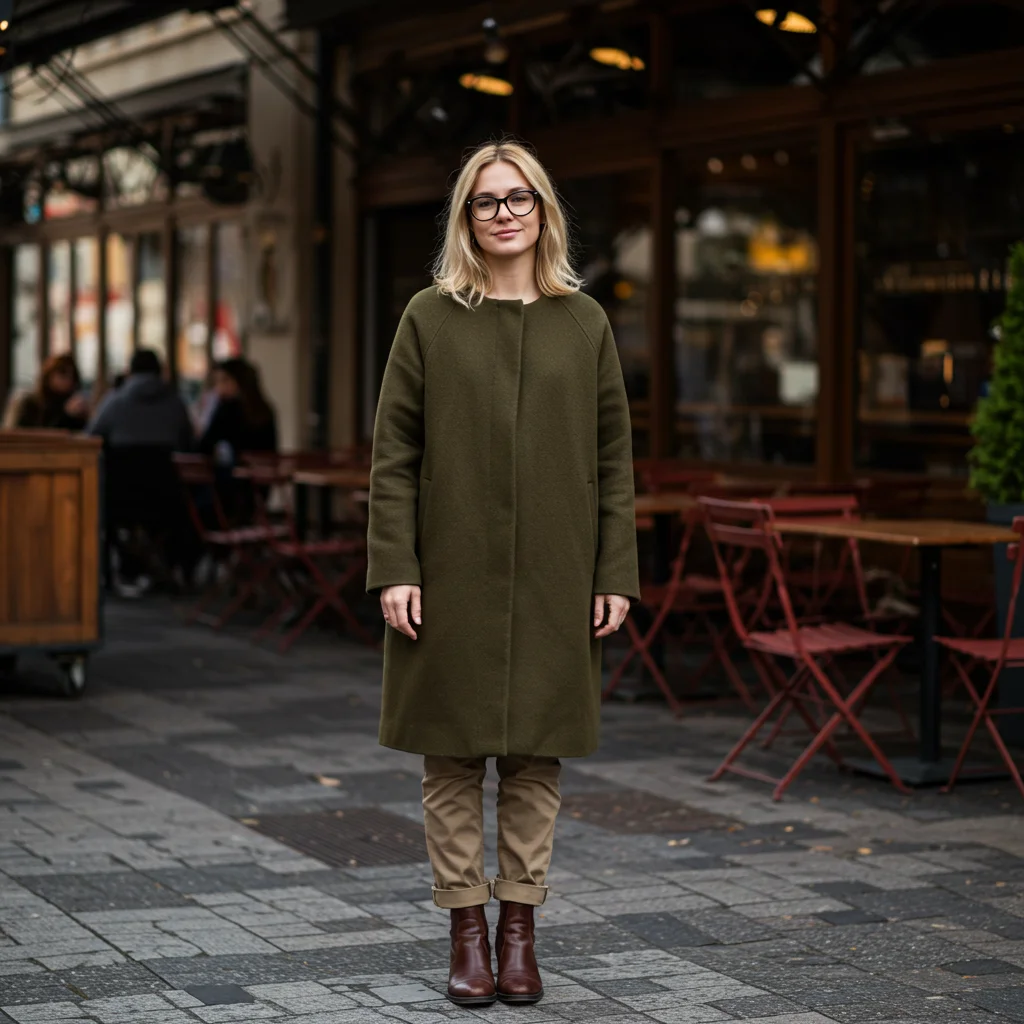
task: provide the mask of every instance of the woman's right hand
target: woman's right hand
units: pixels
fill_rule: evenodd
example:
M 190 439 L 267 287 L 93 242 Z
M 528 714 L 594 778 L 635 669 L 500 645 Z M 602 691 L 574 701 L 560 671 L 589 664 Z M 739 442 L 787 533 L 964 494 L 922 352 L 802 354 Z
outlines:
M 380 599 L 384 619 L 390 625 L 415 640 L 418 636 L 412 627 L 410 620 L 418 625 L 421 621 L 421 588 L 417 585 L 395 585 L 382 588 Z

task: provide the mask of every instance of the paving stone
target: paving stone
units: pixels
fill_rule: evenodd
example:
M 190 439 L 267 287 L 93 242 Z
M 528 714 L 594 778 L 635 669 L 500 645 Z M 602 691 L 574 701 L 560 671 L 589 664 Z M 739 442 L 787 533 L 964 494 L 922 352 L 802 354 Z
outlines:
M 790 1015 L 808 1012 L 807 1008 L 781 996 L 773 994 L 741 997 L 714 1001 L 713 1005 L 734 1017 L 743 1020 L 748 1018 L 771 1017 L 788 1014 Z
M 972 992 L 961 997 L 964 1001 L 978 1007 L 1017 1021 L 1024 1020 L 1024 1001 L 1021 988 L 1007 988 L 980 992 Z
M 847 910 L 826 912 L 815 915 L 822 920 L 832 925 L 848 925 L 878 923 L 887 919 L 877 914 L 862 910 Z
M 655 914 L 629 914 L 617 916 L 615 920 L 616 926 L 638 936 L 645 941 L 662 948 L 709 945 L 718 940 L 684 922 L 680 917 L 669 913 L 657 913 Z
M 255 1003 L 255 997 L 237 985 L 227 984 L 218 985 L 206 984 L 199 984 L 186 987 L 185 991 L 204 1005 L 210 1006 L 215 1005 L 246 1003 Z
M 989 975 L 1024 974 L 1024 968 L 996 959 L 979 959 L 942 965 L 942 969 L 964 977 L 969 977 L 983 975 Z

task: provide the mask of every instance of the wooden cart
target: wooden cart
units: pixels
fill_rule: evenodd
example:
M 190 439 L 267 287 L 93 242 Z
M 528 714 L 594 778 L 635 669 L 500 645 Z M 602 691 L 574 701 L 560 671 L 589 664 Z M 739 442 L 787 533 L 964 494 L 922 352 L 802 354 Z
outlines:
M 86 685 L 88 656 L 102 641 L 100 561 L 101 441 L 58 431 L 0 431 L 0 668 L 13 672 L 19 655 L 31 650 L 48 653 L 62 669 L 63 689 L 67 696 L 80 696 Z

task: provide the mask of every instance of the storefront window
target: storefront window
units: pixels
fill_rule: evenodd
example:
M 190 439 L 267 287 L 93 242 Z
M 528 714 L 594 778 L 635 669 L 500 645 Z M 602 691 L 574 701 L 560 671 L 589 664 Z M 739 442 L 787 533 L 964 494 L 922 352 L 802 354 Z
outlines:
M 48 351 L 50 355 L 72 351 L 70 307 L 71 289 L 71 247 L 68 241 L 57 241 L 52 244 L 49 250 L 48 265 L 48 296 L 49 338 Z
M 98 204 L 99 186 L 99 160 L 95 157 L 84 157 L 70 160 L 51 168 L 51 174 L 55 181 L 47 191 L 44 200 L 44 217 L 48 220 L 62 219 L 95 212 Z
M 75 343 L 74 347 L 76 358 L 83 383 L 89 387 L 95 382 L 99 374 L 99 346 L 97 308 L 97 292 L 99 247 L 96 238 L 81 238 L 74 241 L 75 277 L 75 291 L 73 317 Z
M 107 267 L 106 346 L 106 367 L 109 381 L 127 370 L 133 347 L 134 321 L 134 306 L 132 297 L 131 246 L 123 236 L 115 233 L 108 235 L 106 245 Z
M 217 304 L 212 351 L 214 360 L 218 361 L 242 354 L 244 345 L 246 248 L 244 228 L 238 223 L 224 223 L 218 227 L 216 236 Z
M 680 159 L 676 224 L 677 293 L 674 336 L 677 383 L 677 452 L 680 457 L 716 461 L 749 461 L 808 465 L 814 461 L 818 386 L 816 283 L 818 256 L 815 227 L 816 158 L 808 146 L 753 146 L 746 152 L 707 151 Z
M 208 246 L 209 226 L 204 224 L 180 228 L 178 235 L 178 275 L 176 361 L 179 385 L 188 401 L 195 401 L 199 396 L 209 371 L 209 297 Z
M 39 291 L 40 257 L 39 246 L 32 244 L 24 244 L 16 247 L 14 251 L 13 268 L 14 272 L 12 329 L 11 384 L 13 390 L 18 391 L 29 389 L 34 385 L 39 367 Z
M 736 95 L 756 90 L 810 82 L 802 69 L 816 59 L 820 43 L 816 25 L 807 16 L 784 6 L 777 10 L 768 4 L 754 4 L 738 2 L 694 5 L 694 9 L 677 17 L 673 24 L 672 50 L 674 63 L 673 85 L 676 100 L 688 101 Z M 817 5 L 804 4 L 807 13 L 814 15 Z
M 151 233 L 138 236 L 137 273 L 138 344 L 140 348 L 153 349 L 165 359 L 167 355 L 166 320 L 166 279 L 164 255 L 160 235 Z
M 971 414 L 989 376 L 994 322 L 1005 305 L 1007 255 L 1010 245 L 1024 236 L 1024 135 L 1001 128 L 942 138 L 913 136 L 882 146 L 867 145 L 861 155 L 858 180 L 859 376 L 857 462 L 866 468 L 964 476 Z
M 649 201 L 649 177 L 646 172 L 566 180 L 560 184 L 576 239 L 577 269 L 584 279 L 583 290 L 599 301 L 606 311 L 614 333 L 633 417 L 635 452 L 643 456 L 649 449 L 649 347 L 648 298 L 652 261 Z

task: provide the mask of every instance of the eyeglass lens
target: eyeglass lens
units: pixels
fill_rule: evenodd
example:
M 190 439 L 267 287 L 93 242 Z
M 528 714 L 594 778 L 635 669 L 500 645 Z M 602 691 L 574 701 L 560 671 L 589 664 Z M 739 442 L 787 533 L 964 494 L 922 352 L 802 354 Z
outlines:
M 487 196 L 481 196 L 472 200 L 470 207 L 473 216 L 479 220 L 489 220 L 495 217 L 501 204 L 504 203 L 510 212 L 517 216 L 524 216 L 532 212 L 535 205 L 535 197 L 530 191 L 515 192 L 503 199 Z

